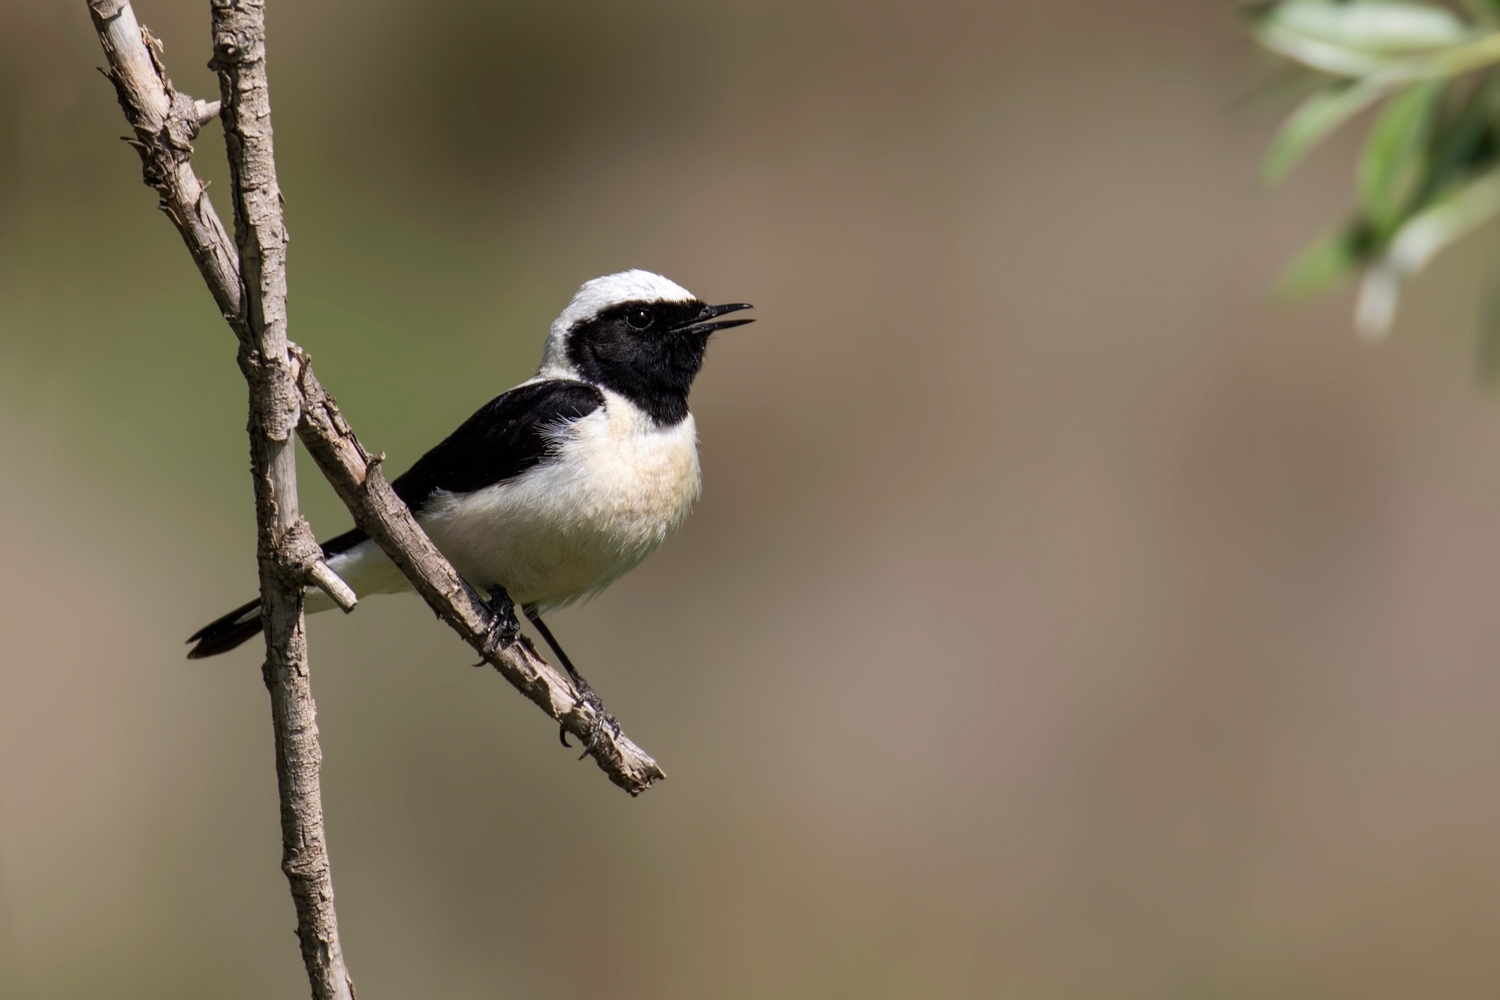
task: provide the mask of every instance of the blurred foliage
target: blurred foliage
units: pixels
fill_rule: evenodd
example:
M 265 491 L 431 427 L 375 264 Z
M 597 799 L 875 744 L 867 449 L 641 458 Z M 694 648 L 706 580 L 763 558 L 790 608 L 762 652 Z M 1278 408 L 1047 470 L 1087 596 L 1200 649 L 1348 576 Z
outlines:
M 1288 117 L 1266 155 L 1263 170 L 1268 184 L 1281 181 L 1312 147 L 1368 108 L 1373 111 L 1356 170 L 1357 211 L 1353 218 L 1315 240 L 1290 263 L 1279 281 L 1284 293 L 1307 296 L 1350 274 L 1362 274 L 1354 324 L 1362 334 L 1378 338 L 1390 330 L 1402 284 L 1440 251 L 1500 213 L 1500 0 L 1472 0 L 1452 5 L 1381 0 L 1281 0 L 1251 5 L 1245 15 L 1259 44 L 1296 65 L 1315 88 Z

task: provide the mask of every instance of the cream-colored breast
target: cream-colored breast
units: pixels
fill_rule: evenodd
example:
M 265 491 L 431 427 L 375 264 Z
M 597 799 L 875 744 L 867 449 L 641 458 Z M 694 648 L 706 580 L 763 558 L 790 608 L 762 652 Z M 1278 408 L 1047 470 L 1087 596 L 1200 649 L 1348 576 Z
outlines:
M 597 593 L 650 554 L 683 519 L 702 490 L 693 416 L 665 429 L 616 394 L 605 391 L 605 406 L 555 431 L 557 454 L 516 479 L 471 493 L 438 498 L 421 519 L 434 541 L 466 578 L 479 585 L 502 584 L 516 601 L 552 608 Z

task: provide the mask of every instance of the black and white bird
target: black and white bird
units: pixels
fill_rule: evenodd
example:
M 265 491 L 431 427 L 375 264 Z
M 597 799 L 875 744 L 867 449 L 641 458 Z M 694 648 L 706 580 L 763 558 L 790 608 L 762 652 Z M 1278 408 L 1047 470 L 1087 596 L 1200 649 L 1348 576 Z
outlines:
M 542 613 L 596 595 L 651 554 L 686 516 L 701 488 L 695 421 L 687 406 L 690 387 L 701 368 L 710 334 L 753 321 L 716 318 L 752 307 L 747 304 L 706 305 L 685 289 L 657 273 L 633 269 L 587 281 L 552 325 L 538 374 L 489 402 L 391 484 L 442 553 L 468 582 L 490 594 L 498 613 L 514 624 L 513 603 L 519 605 L 573 676 L 578 675 L 541 618 Z M 321 545 L 327 564 L 361 596 L 411 590 L 410 582 L 363 531 L 355 528 Z M 189 658 L 211 657 L 234 648 L 261 632 L 260 603 L 252 600 L 194 633 Z M 306 596 L 307 612 L 325 611 L 335 605 L 319 590 Z

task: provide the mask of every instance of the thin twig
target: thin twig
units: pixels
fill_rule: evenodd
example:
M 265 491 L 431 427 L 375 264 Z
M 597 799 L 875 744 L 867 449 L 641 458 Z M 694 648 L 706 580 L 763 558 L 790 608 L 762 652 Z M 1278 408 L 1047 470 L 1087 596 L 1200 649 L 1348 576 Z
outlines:
M 221 87 L 220 118 L 225 131 L 242 287 L 241 313 L 252 339 L 242 343 L 238 359 L 249 384 L 251 461 L 256 500 L 261 608 L 267 654 L 263 675 L 272 703 L 283 845 L 282 864 L 298 914 L 298 937 L 314 1000 L 353 1000 L 353 989 L 340 944 L 322 809 L 320 774 L 322 760 L 307 655 L 303 601 L 309 569 L 285 541 L 290 533 L 312 541 L 298 510 L 294 431 L 300 415 L 300 402 L 293 387 L 287 336 L 286 289 L 286 236 L 275 169 L 271 112 L 266 71 L 264 5 L 260 0 L 211 0 L 214 60 Z
M 318 559 L 308 573 L 309 581 L 317 586 L 345 613 L 351 612 L 357 604 L 357 595 L 322 559 Z

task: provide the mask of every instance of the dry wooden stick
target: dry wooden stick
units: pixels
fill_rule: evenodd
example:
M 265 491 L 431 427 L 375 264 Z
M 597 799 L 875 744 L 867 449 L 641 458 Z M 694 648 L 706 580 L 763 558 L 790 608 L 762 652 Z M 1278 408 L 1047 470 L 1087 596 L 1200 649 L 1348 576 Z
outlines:
M 210 64 L 221 80 L 221 117 L 226 137 L 241 285 L 240 316 L 251 337 L 241 342 L 238 358 L 249 387 L 251 467 L 255 489 L 261 607 L 267 654 L 262 673 L 272 704 L 283 847 L 282 864 L 296 908 L 300 948 L 315 1000 L 353 1000 L 353 986 L 341 950 L 322 809 L 320 775 L 322 761 L 306 646 L 303 594 L 313 566 L 323 565 L 323 578 L 333 574 L 309 549 L 315 538 L 298 511 L 294 432 L 300 416 L 288 350 L 286 300 L 286 236 L 276 175 L 265 54 L 264 8 L 260 0 L 213 0 L 211 5 L 214 57 Z M 203 116 L 194 101 L 195 121 Z

